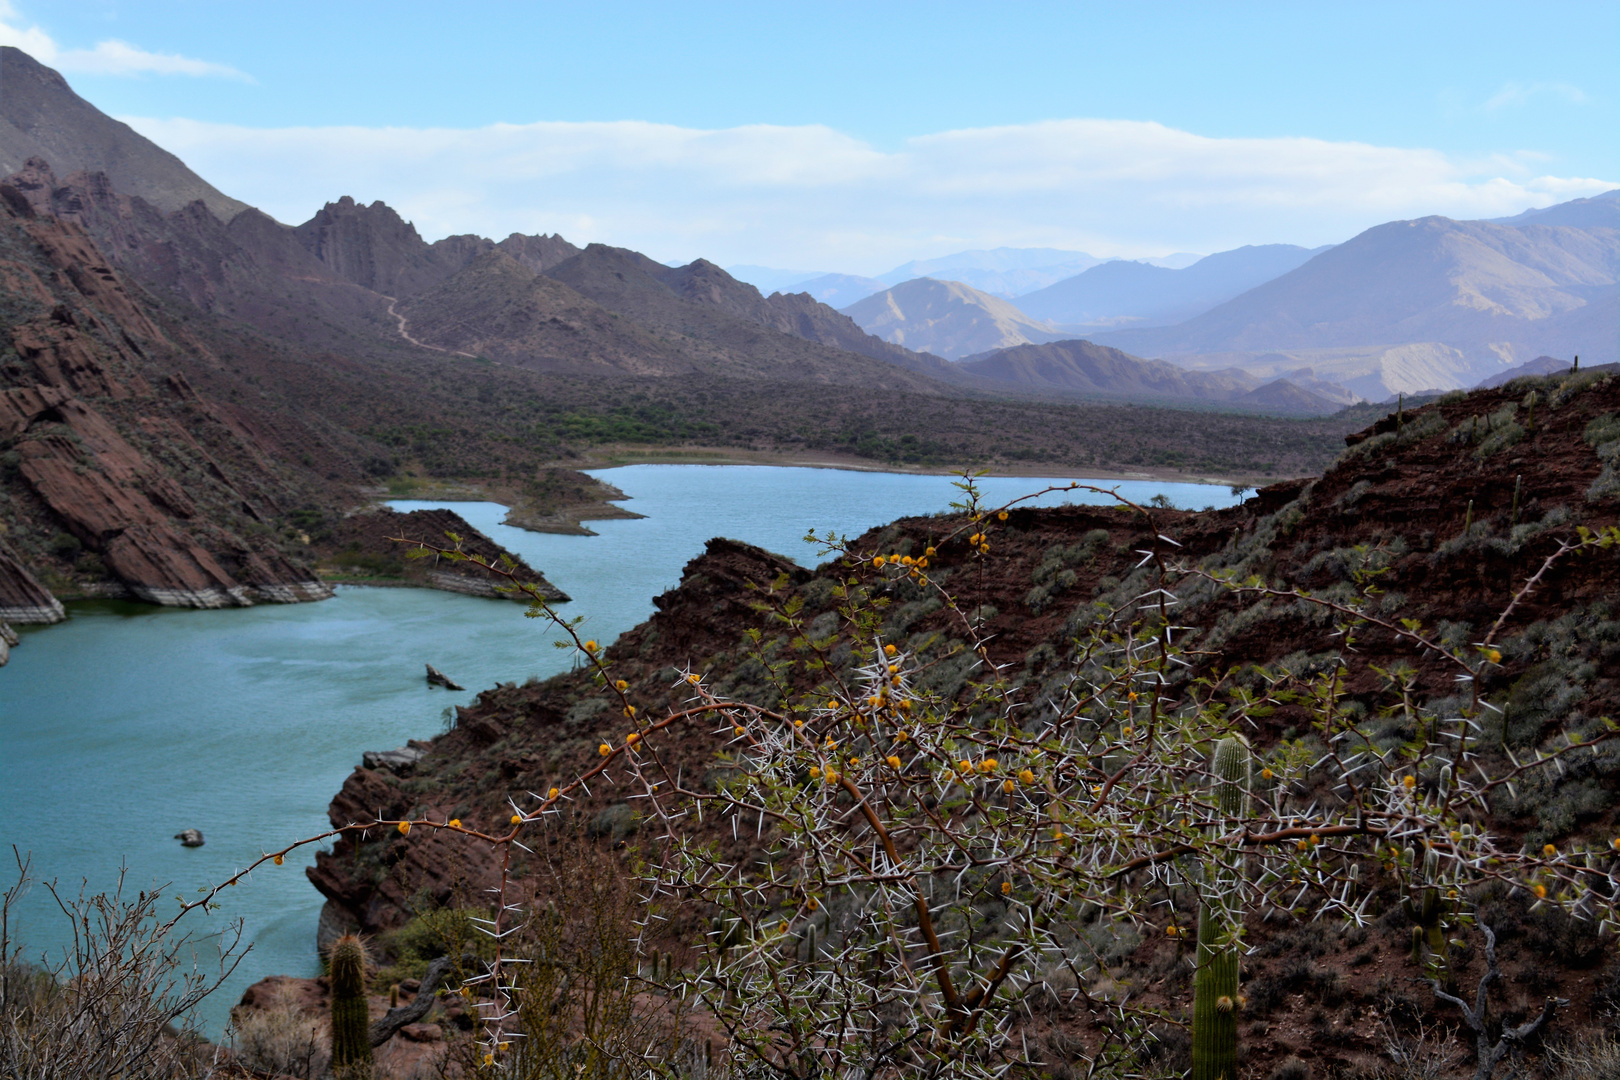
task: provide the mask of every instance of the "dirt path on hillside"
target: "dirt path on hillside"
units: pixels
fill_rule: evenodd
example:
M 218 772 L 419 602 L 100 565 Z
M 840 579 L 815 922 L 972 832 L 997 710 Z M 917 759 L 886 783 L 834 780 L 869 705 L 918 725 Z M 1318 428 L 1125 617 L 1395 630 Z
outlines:
M 388 314 L 396 320 L 399 334 L 408 342 L 419 347 L 474 359 L 479 359 L 476 355 L 464 351 L 454 350 L 430 344 L 416 338 L 408 332 L 407 321 L 404 316 L 394 309 L 398 299 L 391 297 L 384 297 L 389 300 Z

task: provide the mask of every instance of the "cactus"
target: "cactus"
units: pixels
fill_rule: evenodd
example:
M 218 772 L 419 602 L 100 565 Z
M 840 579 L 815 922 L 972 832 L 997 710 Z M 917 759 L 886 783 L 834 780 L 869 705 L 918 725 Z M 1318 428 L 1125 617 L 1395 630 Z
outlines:
M 1402 909 L 1412 924 L 1412 961 L 1421 966 L 1425 960 L 1425 949 L 1436 958 L 1443 981 L 1449 985 L 1452 980 L 1447 962 L 1445 930 L 1453 905 L 1441 899 L 1440 888 L 1435 882 L 1438 871 L 1438 855 L 1431 847 L 1420 860 L 1415 849 L 1408 847 L 1403 860 L 1411 865 L 1416 891 L 1402 900 Z
M 1218 856 L 1206 867 L 1199 912 L 1194 1000 L 1191 1080 L 1236 1080 L 1237 1013 L 1239 1005 L 1239 966 L 1243 911 L 1232 904 L 1243 868 L 1240 856 Z M 1241 737 L 1229 737 L 1216 745 L 1213 762 L 1216 804 L 1223 818 L 1246 816 L 1252 780 L 1252 757 L 1247 744 Z
M 333 1075 L 344 1080 L 364 1080 L 371 1075 L 372 1051 L 369 1034 L 369 1015 L 364 976 L 366 956 L 363 944 L 357 936 L 350 934 L 335 940 L 329 955 L 331 986 L 331 1042 Z
M 1520 502 L 1520 498 L 1522 486 L 1522 473 L 1516 476 L 1511 509 L 1510 522 L 1510 528 L 1516 526 L 1518 522 Z

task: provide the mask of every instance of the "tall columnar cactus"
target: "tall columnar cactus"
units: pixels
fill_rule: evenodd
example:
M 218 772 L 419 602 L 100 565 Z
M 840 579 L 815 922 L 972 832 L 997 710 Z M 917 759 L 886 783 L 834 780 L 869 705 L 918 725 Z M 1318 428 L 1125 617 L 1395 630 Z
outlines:
M 357 936 L 350 934 L 339 938 L 332 946 L 329 957 L 331 988 L 331 1041 L 333 1074 L 341 1080 L 366 1080 L 371 1074 L 372 1051 L 369 1036 L 369 1015 L 364 976 L 366 956 L 363 944 Z
M 1244 913 L 1240 895 L 1243 861 L 1240 853 L 1219 853 L 1205 866 L 1200 898 L 1194 1000 L 1191 1080 L 1236 1080 L 1237 1015 L 1239 999 L 1239 966 Z M 1215 803 L 1222 819 L 1240 819 L 1247 816 L 1252 779 L 1252 756 L 1245 740 L 1232 736 L 1217 743 L 1213 761 Z M 1230 831 L 1225 821 L 1215 826 L 1218 832 Z

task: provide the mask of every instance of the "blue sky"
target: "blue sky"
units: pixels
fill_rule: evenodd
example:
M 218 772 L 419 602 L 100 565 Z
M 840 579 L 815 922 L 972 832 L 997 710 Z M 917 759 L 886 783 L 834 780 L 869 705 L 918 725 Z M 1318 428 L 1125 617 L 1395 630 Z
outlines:
M 546 231 L 638 247 L 663 260 L 695 257 L 866 273 L 969 246 L 1051 246 L 1133 257 L 1267 242 L 1330 243 L 1383 220 L 1431 213 L 1490 217 L 1598 191 L 1620 180 L 1620 3 L 1512 4 L 596 4 L 456 5 L 341 3 L 218 4 L 0 0 L 0 37 L 59 67 L 83 96 L 167 145 L 220 187 L 292 222 L 342 193 L 395 204 L 428 235 Z

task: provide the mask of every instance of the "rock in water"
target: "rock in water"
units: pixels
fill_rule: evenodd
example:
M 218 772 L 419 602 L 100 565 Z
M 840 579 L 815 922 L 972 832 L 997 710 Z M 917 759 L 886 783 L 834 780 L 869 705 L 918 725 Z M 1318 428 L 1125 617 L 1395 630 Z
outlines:
M 176 834 L 174 838 L 180 840 L 183 847 L 200 847 L 204 845 L 205 841 L 202 833 L 196 829 L 188 829 Z
M 431 664 L 426 664 L 426 680 L 429 686 L 437 685 L 451 691 L 463 691 L 465 688 L 451 680 Z

